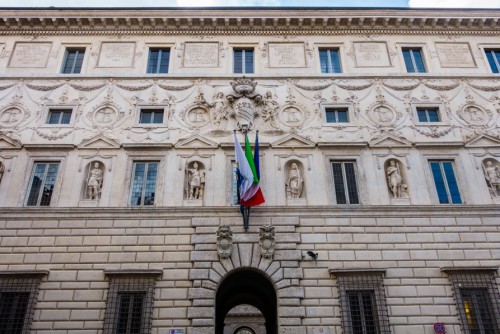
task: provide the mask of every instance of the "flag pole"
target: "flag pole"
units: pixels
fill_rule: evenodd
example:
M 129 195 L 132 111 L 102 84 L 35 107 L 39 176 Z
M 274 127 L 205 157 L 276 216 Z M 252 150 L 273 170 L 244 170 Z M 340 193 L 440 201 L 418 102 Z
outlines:
M 243 206 L 242 214 L 243 218 L 243 225 L 245 232 L 247 232 L 249 228 L 250 211 L 251 207 L 249 207 Z M 243 134 L 245 135 L 245 139 L 248 133 L 248 129 L 247 128 L 243 128 Z

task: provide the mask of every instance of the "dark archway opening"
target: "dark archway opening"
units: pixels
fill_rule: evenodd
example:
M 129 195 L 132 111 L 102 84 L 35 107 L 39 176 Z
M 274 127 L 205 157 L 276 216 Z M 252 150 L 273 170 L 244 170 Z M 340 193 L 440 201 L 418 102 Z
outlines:
M 248 304 L 253 306 L 260 310 L 266 321 L 266 334 L 277 334 L 277 298 L 275 289 L 269 280 L 261 273 L 251 270 L 236 271 L 225 278 L 219 287 L 217 291 L 215 303 L 215 334 L 223 334 L 224 326 L 224 320 L 228 312 L 235 306 L 243 304 Z

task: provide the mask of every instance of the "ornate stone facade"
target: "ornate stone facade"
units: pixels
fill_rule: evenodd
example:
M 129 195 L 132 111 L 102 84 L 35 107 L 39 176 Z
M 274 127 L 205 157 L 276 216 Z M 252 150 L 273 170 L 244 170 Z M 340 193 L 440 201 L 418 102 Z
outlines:
M 272 334 L 349 333 L 348 311 L 338 295 L 347 296 L 352 289 L 363 290 L 363 278 L 351 285 L 351 278 L 368 277 L 384 322 L 377 333 L 431 333 L 435 322 L 445 323 L 448 334 L 468 333 L 448 272 L 458 270 L 493 273 L 492 318 L 499 327 L 498 294 L 500 255 L 500 119 L 500 80 L 488 60 L 499 52 L 500 12 L 493 10 L 394 10 L 390 9 L 328 10 L 261 9 L 189 10 L 3 10 L 0 19 L 0 289 L 5 276 L 36 274 L 42 278 L 31 324 L 31 333 L 112 332 L 109 307 L 116 280 L 141 281 L 152 301 L 150 333 L 158 334 L 177 329 L 187 334 L 231 333 L 266 330 Z M 246 131 L 252 141 L 259 130 L 262 187 L 267 203 L 251 210 L 249 231 L 244 230 L 235 191 L 233 129 L 242 143 Z M 234 73 L 237 50 L 253 53 L 251 72 Z M 158 73 L 151 59 L 167 59 L 165 73 Z M 250 307 L 252 320 L 245 323 L 244 310 Z M 408 73 L 410 58 L 420 70 Z M 307 251 L 319 254 L 313 261 Z M 69 62 L 81 56 L 81 64 Z M 330 66 L 338 58 L 338 68 Z

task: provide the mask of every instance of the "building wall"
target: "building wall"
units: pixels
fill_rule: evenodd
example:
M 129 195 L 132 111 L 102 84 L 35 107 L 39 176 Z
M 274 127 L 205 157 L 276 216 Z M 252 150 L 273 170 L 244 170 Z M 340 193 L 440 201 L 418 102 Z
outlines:
M 277 290 L 280 333 L 342 333 L 337 272 L 385 270 L 383 281 L 391 333 L 431 333 L 434 322 L 445 322 L 448 333 L 463 333 L 450 277 L 443 268 L 492 269 L 498 294 L 500 255 L 499 198 L 484 177 L 487 160 L 500 169 L 499 96 L 500 86 L 485 57 L 485 50 L 498 49 L 498 11 L 458 11 L 446 19 L 437 11 L 357 11 L 354 20 L 350 11 L 278 12 L 253 10 L 162 13 L 165 27 L 134 30 L 141 21 L 136 13 L 85 11 L 42 12 L 37 22 L 29 11 L 13 10 L 0 20 L 0 159 L 5 169 L 0 182 L 0 272 L 48 270 L 41 283 L 32 326 L 32 333 L 102 333 L 110 281 L 106 271 L 159 270 L 154 297 L 152 333 L 166 333 L 169 328 L 185 329 L 188 334 L 214 333 L 214 300 L 219 284 L 236 269 L 251 268 L 265 275 Z M 227 97 L 236 94 L 233 70 L 233 47 L 255 48 L 255 91 L 275 107 L 276 126 L 262 117 L 267 105 L 256 103 L 251 136 L 259 129 L 262 189 L 267 203 L 252 210 L 249 231 L 244 231 L 238 206 L 233 204 L 232 162 L 235 158 L 232 131 L 243 117 L 228 115 L 219 129 L 213 121 L 217 94 L 222 92 L 227 109 L 235 111 Z M 60 162 L 50 207 L 26 206 L 34 162 Z M 134 206 L 130 204 L 133 162 L 159 162 L 154 206 Z M 428 161 L 452 161 L 463 204 L 451 205 L 440 204 Z M 336 201 L 331 162 L 354 161 L 360 205 L 339 205 Z M 195 161 L 201 164 L 206 180 L 203 199 L 191 201 L 186 194 L 186 169 Z M 145 75 L 150 47 L 170 47 L 169 74 Z M 321 74 L 318 50 L 328 47 L 339 49 L 343 73 Z M 408 197 L 394 198 L 387 183 L 387 165 L 396 160 L 407 187 Z M 67 49 L 85 47 L 83 66 L 80 74 L 59 74 Z M 405 47 L 421 48 L 427 73 L 407 73 L 401 51 Z M 293 162 L 298 165 L 305 183 L 300 199 L 289 199 L 284 188 Z M 102 191 L 97 201 L 88 198 L 86 191 L 89 169 L 97 161 L 103 173 Z M 233 251 L 228 259 L 218 256 L 217 232 L 220 225 L 228 225 L 233 233 Z M 260 226 L 271 225 L 275 227 L 275 250 L 271 258 L 262 257 L 259 241 Z M 152 126 L 139 124 L 140 108 L 164 109 L 164 123 Z M 219 30 L 204 26 L 189 33 L 188 23 L 180 19 L 179 33 L 168 25 L 174 17 L 201 17 Z M 47 124 L 49 109 L 72 109 L 70 125 L 56 126 Z M 439 107 L 441 122 L 434 124 L 419 123 L 416 107 Z M 348 107 L 349 123 L 326 123 L 325 107 Z M 187 51 L 190 43 L 209 43 L 217 53 Z M 262 30 L 253 31 L 245 25 L 252 16 L 263 16 Z M 98 122 L 101 110 L 111 110 L 112 122 Z M 289 107 L 299 111 L 299 123 L 289 122 Z M 390 121 L 381 121 L 378 107 L 389 108 Z M 197 124 L 190 116 L 201 109 L 206 121 Z M 307 255 L 307 250 L 319 253 L 316 262 Z M 108 21 L 91 21 L 97 16 L 110 16 Z M 19 110 L 11 122 L 6 111 Z M 239 21 L 245 34 L 234 33 Z M 467 110 L 477 107 L 479 120 Z M 32 48 L 33 43 L 45 43 L 43 47 Z M 289 53 L 277 50 L 289 45 Z M 22 30 L 32 22 L 32 30 Z M 86 34 L 74 35 L 78 28 Z M 302 25 L 307 21 L 313 30 Z

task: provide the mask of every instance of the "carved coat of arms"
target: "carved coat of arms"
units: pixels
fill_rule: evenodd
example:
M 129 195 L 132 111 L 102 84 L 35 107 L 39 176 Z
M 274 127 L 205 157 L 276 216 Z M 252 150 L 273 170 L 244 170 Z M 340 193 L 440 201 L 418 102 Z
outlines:
M 253 130 L 254 120 L 258 113 L 255 107 L 262 102 L 262 95 L 254 93 L 257 82 L 250 78 L 240 78 L 230 83 L 236 94 L 234 95 L 227 95 L 227 99 L 233 108 L 232 116 L 236 119 L 236 129 L 246 131 Z
M 222 225 L 218 228 L 217 233 L 217 247 L 218 253 L 221 258 L 227 258 L 231 256 L 232 250 L 232 246 L 233 242 L 232 237 L 232 232 L 229 226 L 227 225 Z
M 268 258 L 272 257 L 274 253 L 275 245 L 275 227 L 270 225 L 264 225 L 260 227 L 259 243 L 261 247 L 261 253 L 263 257 Z

